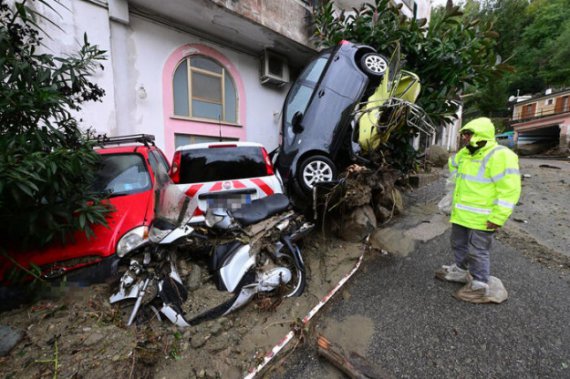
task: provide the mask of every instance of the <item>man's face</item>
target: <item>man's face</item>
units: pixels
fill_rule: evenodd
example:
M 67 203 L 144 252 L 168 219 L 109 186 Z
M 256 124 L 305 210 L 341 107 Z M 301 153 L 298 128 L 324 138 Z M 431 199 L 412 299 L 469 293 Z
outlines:
M 467 146 L 469 143 L 473 135 L 473 132 L 469 130 L 465 130 L 467 131 L 464 131 L 460 134 L 461 138 L 461 147 Z

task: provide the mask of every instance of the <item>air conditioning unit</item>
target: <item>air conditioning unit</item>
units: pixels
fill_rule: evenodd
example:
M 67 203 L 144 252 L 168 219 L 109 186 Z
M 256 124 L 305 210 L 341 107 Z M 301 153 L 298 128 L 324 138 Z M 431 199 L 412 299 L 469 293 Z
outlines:
M 262 84 L 280 87 L 289 82 L 289 69 L 285 58 L 269 50 L 264 50 L 260 60 L 260 81 Z

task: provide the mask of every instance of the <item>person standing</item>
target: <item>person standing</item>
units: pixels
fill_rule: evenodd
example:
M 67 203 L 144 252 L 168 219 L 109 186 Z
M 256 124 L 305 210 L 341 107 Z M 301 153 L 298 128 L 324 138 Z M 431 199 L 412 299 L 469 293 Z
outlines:
M 449 159 L 449 169 L 455 181 L 450 221 L 452 225 L 451 238 L 451 245 L 455 260 L 453 264 L 444 266 L 435 273 L 437 277 L 444 280 L 469 284 L 466 289 L 476 296 L 487 296 L 489 292 L 490 262 L 490 250 L 492 246 L 495 232 L 507 221 L 519 199 L 521 191 L 521 180 L 517 155 L 507 147 L 499 145 L 495 140 L 495 127 L 489 118 L 478 118 L 461 127 L 460 132 L 463 147 Z

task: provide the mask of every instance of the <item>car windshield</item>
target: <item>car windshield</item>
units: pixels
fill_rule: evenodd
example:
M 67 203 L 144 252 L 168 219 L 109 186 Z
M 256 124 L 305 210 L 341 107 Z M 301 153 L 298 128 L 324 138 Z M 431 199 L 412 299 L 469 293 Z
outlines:
M 138 154 L 102 154 L 100 164 L 95 176 L 93 186 L 93 190 L 98 193 L 109 194 L 110 196 L 127 195 L 145 191 L 151 188 L 151 182 L 150 177 L 142 156 Z
M 296 112 L 304 113 L 311 98 L 313 92 L 330 56 L 330 52 L 326 52 L 312 61 L 302 73 L 293 85 L 287 97 L 285 105 L 285 116 L 284 120 L 286 126 L 290 126 L 293 117 Z
M 266 176 L 268 175 L 265 159 L 261 148 L 256 146 L 238 147 L 222 147 L 195 149 L 186 150 L 181 152 L 180 173 L 180 184 L 230 180 Z

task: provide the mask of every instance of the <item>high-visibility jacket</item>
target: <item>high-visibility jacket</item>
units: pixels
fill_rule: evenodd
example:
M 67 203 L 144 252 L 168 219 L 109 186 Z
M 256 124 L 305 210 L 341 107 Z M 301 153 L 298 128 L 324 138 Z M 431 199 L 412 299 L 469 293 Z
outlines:
M 486 145 L 472 154 L 465 147 L 449 158 L 449 168 L 452 175 L 455 179 L 455 186 L 452 204 L 451 222 L 473 229 L 482 230 L 488 230 L 486 226 L 487 220 L 502 227 L 511 214 L 520 197 L 521 187 L 521 181 L 517 155 L 506 147 L 498 144 L 494 139 L 494 127 L 489 119 L 476 119 L 461 129 L 475 132 L 470 142 L 487 141 Z

